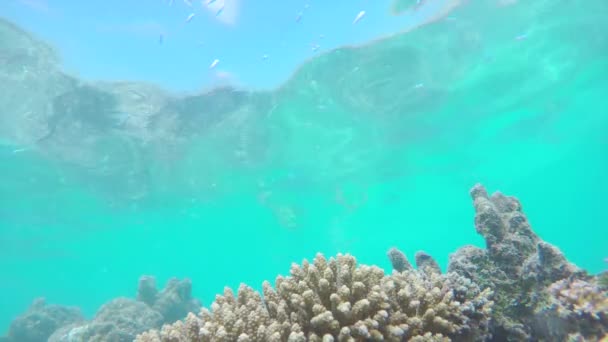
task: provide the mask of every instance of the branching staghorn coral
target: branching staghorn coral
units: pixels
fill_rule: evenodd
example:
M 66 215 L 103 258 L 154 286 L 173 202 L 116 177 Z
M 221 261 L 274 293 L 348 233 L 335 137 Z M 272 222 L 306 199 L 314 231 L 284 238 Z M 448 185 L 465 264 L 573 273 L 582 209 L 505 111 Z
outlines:
M 185 321 L 165 326 L 159 331 L 152 331 L 139 335 L 136 341 L 143 342 L 160 341 L 173 342 L 196 341 L 358 341 L 449 341 L 453 339 L 463 341 L 476 341 L 485 338 L 488 317 L 492 302 L 488 300 L 490 290 L 481 291 L 470 281 L 455 274 L 443 275 L 437 272 L 420 272 L 412 270 L 385 275 L 383 270 L 374 266 L 357 265 L 356 259 L 350 255 L 340 255 L 328 260 L 319 253 L 312 264 L 304 260 L 301 266 L 293 263 L 289 277 L 277 277 L 274 289 L 267 281 L 263 285 L 263 296 L 246 285 L 241 285 L 236 296 L 231 289 L 226 288 L 223 295 L 217 297 L 210 310 L 203 309 L 198 317 L 191 313 Z

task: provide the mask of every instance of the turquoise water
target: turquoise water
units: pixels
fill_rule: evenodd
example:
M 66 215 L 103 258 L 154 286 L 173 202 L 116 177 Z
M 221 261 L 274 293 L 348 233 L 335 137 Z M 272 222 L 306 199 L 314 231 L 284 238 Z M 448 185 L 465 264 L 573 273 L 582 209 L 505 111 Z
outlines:
M 288 272 L 290 263 L 313 258 L 316 253 L 351 252 L 363 263 L 390 268 L 384 253 L 394 245 L 410 255 L 420 249 L 432 254 L 444 268 L 449 254 L 464 244 L 484 245 L 473 226 L 473 210 L 468 191 L 476 182 L 520 199 L 534 229 L 543 239 L 559 247 L 572 262 L 594 273 L 605 269 L 608 213 L 605 209 L 608 167 L 608 41 L 605 17 L 608 6 L 603 0 L 586 2 L 584 8 L 569 1 L 538 1 L 533 4 L 504 7 L 481 1 L 464 6 L 446 20 L 359 47 L 340 48 L 304 63 L 284 86 L 267 93 L 229 91 L 224 104 L 208 109 L 220 118 L 203 130 L 195 115 L 180 128 L 178 139 L 153 139 L 145 144 L 125 131 L 93 134 L 96 142 L 56 140 L 29 145 L 2 129 L 7 142 L 0 146 L 0 290 L 1 296 L 0 322 L 4 327 L 37 296 L 45 296 L 49 302 L 80 306 L 89 317 L 104 302 L 118 296 L 134 296 L 140 274 L 156 275 L 160 283 L 173 276 L 192 278 L 195 294 L 207 306 L 224 286 L 237 287 L 241 281 L 259 287 L 262 281 Z M 2 119 L 5 126 L 12 109 L 3 104 Z M 184 101 L 181 110 L 186 112 L 197 103 Z M 18 87 L 21 81 L 11 78 L 9 85 Z

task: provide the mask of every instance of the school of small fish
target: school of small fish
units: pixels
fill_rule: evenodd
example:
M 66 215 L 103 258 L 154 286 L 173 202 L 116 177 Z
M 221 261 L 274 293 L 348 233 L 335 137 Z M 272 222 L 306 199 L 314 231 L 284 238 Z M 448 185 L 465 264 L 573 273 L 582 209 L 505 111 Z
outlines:
M 224 1 L 219 2 L 216 0 L 201 0 L 201 5 L 208 8 L 212 5 L 216 4 L 213 9 L 215 12 L 215 16 L 220 16 L 224 10 Z M 300 23 L 302 22 L 306 12 L 311 6 L 307 3 L 303 5 L 303 10 L 298 12 L 295 17 L 295 22 Z M 353 25 L 360 23 L 366 16 L 367 12 L 364 10 L 360 10 L 356 15 L 352 21 Z M 463 0 L 446 0 L 449 2 L 449 6 L 445 5 L 449 10 L 453 8 Z M 320 50 L 321 46 L 317 42 L 313 42 L 310 44 L 312 53 Z M 191 12 L 186 18 L 184 22 L 186 24 L 190 23 L 196 16 L 196 12 Z M 443 12 L 430 19 L 429 21 L 433 21 L 444 16 L 449 11 L 444 8 Z M 209 69 L 215 69 L 218 65 L 220 61 L 217 57 L 209 65 Z M 415 10 L 422 6 L 422 4 L 430 1 L 415 0 Z M 166 39 L 166 35 L 160 34 L 158 40 L 159 44 L 163 44 Z M 524 40 L 527 38 L 527 34 L 521 34 L 515 37 L 515 40 Z M 193 8 L 193 2 L 190 0 L 182 0 L 187 7 Z M 265 61 L 269 59 L 269 54 L 263 54 L 261 59 Z M 175 0 L 168 0 L 168 5 L 172 7 L 175 3 Z M 414 88 L 422 88 L 424 83 L 419 83 L 414 86 Z M 326 35 L 323 34 L 319 35 L 319 39 L 323 39 Z M 396 3 L 401 0 L 394 0 L 391 2 Z M 447 18 L 451 20 L 456 20 L 452 17 Z M 199 41 L 198 45 L 203 45 Z M 216 10 L 214 8 L 219 5 Z

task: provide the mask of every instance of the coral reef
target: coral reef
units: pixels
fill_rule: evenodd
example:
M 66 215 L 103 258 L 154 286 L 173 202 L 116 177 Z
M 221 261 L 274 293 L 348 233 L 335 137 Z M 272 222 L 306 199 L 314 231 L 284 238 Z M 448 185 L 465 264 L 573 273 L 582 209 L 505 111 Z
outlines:
M 23 342 L 46 342 L 50 335 L 58 328 L 67 324 L 83 321 L 84 319 L 79 309 L 75 307 L 68 307 L 57 305 L 47 305 L 43 298 L 37 298 L 32 304 L 26 313 L 18 317 L 11 323 L 6 341 Z
M 162 315 L 164 323 L 172 322 L 185 317 L 190 312 L 198 312 L 201 307 L 200 301 L 192 297 L 192 284 L 189 279 L 179 280 L 176 278 L 170 278 L 162 292 L 157 292 L 155 278 L 150 276 L 143 276 L 140 278 L 137 296 L 137 300 L 144 302 Z
M 161 314 L 142 302 L 127 298 L 116 298 L 102 306 L 97 313 L 92 321 L 60 328 L 49 338 L 48 342 L 60 342 L 83 341 L 98 342 L 105 341 L 128 342 L 132 341 L 137 334 L 147 330 L 151 327 L 161 326 L 163 318 Z
M 586 340 L 598 340 L 608 332 L 608 296 L 594 284 L 580 279 L 566 279 L 553 283 L 548 288 L 549 297 L 546 304 L 536 309 L 535 316 L 535 330 L 543 332 L 545 339 L 558 341 L 571 334 L 576 332 Z
M 263 285 L 263 296 L 242 283 L 236 296 L 231 289 L 226 288 L 223 297 L 218 295 L 210 310 L 203 309 L 199 316 L 190 314 L 185 321 L 165 326 L 159 331 L 152 331 L 138 336 L 137 341 L 353 341 L 448 340 L 452 338 L 468 341 L 480 340 L 487 335 L 487 322 L 492 303 L 488 300 L 489 290 L 482 291 L 468 279 L 454 274 L 443 275 L 438 272 L 423 272 L 411 270 L 385 275 L 383 270 L 375 266 L 357 265 L 356 259 L 350 255 L 339 255 L 328 260 L 319 253 L 312 264 L 305 260 L 301 265 L 292 265 L 290 276 L 276 278 L 275 289 L 267 281 Z
M 16 319 L 3 342 L 48 341 L 52 342 L 91 341 L 185 342 L 198 341 L 427 341 L 608 341 L 608 294 L 605 287 L 605 273 L 593 277 L 569 262 L 557 248 L 539 238 L 532 230 L 518 200 L 497 192 L 490 197 L 481 185 L 476 185 L 471 191 L 476 213 L 475 228 L 486 240 L 486 249 L 466 245 L 450 255 L 447 273 L 442 273 L 438 263 L 424 251 L 416 253 L 413 266 L 401 251 L 393 247 L 386 253 L 394 269 L 390 275 L 375 266 L 359 265 L 353 256 L 340 254 L 328 259 L 319 253 L 311 264 L 308 260 L 292 265 L 289 276 L 277 276 L 274 286 L 264 281 L 261 293 L 242 283 L 236 294 L 228 287 L 209 307 L 201 310 L 201 303 L 191 297 L 191 281 L 171 279 L 162 291 L 157 291 L 154 277 L 141 276 L 136 300 L 124 298 L 115 299 L 102 307 L 93 320 L 85 322 L 77 309 L 45 305 L 44 301 L 36 301 L 27 313 Z
M 583 271 L 567 261 L 565 257 L 557 248 L 542 240 L 533 232 L 517 198 L 505 196 L 498 191 L 489 197 L 485 188 L 478 183 L 471 191 L 476 213 L 475 224 L 477 230 L 485 239 L 487 249 L 482 249 L 471 246 L 465 246 L 450 256 L 448 271 L 457 273 L 470 279 L 480 286 L 493 288 L 495 304 L 491 328 L 494 340 L 507 341 L 541 340 L 554 341 L 566 340 L 570 334 L 580 333 L 586 339 L 595 340 L 604 333 L 608 327 L 605 320 L 606 309 L 598 298 L 605 298 L 606 292 L 602 293 L 599 287 L 591 284 L 592 278 Z M 592 305 L 589 310 L 594 311 L 585 313 L 588 317 L 579 316 L 575 313 L 564 314 L 572 305 L 571 300 L 580 301 L 582 306 Z M 566 288 L 573 285 L 578 289 L 562 292 Z M 594 305 L 586 301 L 590 298 L 595 298 Z M 593 318 L 594 322 L 588 322 L 588 318 Z M 592 292 L 598 297 L 591 297 Z M 598 312 L 604 310 L 603 315 Z
M 442 274 L 436 261 L 423 251 L 415 255 L 416 270 L 410 263 L 404 253 L 393 247 L 386 253 L 395 271 L 389 276 L 374 266 L 358 266 L 351 255 L 341 255 L 328 261 L 320 254 L 311 265 L 305 260 L 301 266 L 292 266 L 291 277 L 277 277 L 275 291 L 267 281 L 263 286 L 263 296 L 244 284 L 240 287 L 237 296 L 229 289 L 212 304 L 211 311 L 204 309 L 199 316 L 189 314 L 187 319 L 137 336 L 139 342 L 224 341 L 366 341 L 370 340 L 411 341 L 606 341 L 608 328 L 608 299 L 601 276 L 593 277 L 566 260 L 559 249 L 542 240 L 533 232 L 518 200 L 496 192 L 490 197 L 484 187 L 478 184 L 471 191 L 476 212 L 475 227 L 486 240 L 486 249 L 466 245 L 450 256 L 447 274 Z
M 8 336 L 2 342 L 63 342 L 84 341 L 93 342 L 98 341 L 131 342 L 138 334 L 185 317 L 190 312 L 198 312 L 201 306 L 200 302 L 192 297 L 191 292 L 192 285 L 189 279 L 179 280 L 175 278 L 170 279 L 162 291 L 157 292 L 155 279 L 150 276 L 141 276 L 136 300 L 128 298 L 117 298 L 103 305 L 92 320 L 86 321 L 77 308 L 70 308 L 53 305 L 46 305 L 43 299 L 36 300 L 27 312 L 13 321 L 10 328 Z

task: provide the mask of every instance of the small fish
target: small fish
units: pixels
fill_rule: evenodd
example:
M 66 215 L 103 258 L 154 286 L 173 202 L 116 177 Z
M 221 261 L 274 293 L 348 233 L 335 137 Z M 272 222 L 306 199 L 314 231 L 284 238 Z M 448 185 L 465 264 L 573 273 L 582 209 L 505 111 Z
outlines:
M 206 3 L 207 7 L 208 6 L 216 2 L 216 0 L 207 0 Z
M 195 16 L 195 13 L 191 13 L 186 19 L 185 22 L 187 23 L 191 21 Z
M 367 13 L 364 11 L 360 11 L 353 21 L 353 25 L 354 24 L 358 23 L 365 15 Z
M 414 88 L 417 89 L 424 87 L 424 84 L 423 83 L 419 83 L 415 85 Z
M 219 59 L 216 59 L 210 64 L 209 69 L 213 69 L 214 68 L 218 65 L 219 61 Z
M 218 16 L 223 12 L 224 8 L 223 6 L 216 12 L 216 16 Z
M 300 12 L 296 15 L 296 20 L 295 18 L 296 23 L 300 22 L 302 18 L 303 14 L 304 13 Z
M 269 58 L 268 54 L 264 54 L 262 57 L 263 60 L 267 60 Z
M 25 148 L 19 148 L 14 150 L 13 149 L 12 153 L 15 154 L 27 151 L 29 149 Z
M 519 41 L 527 39 L 527 34 L 522 34 L 517 36 L 516 35 L 515 40 Z
M 187 6 L 192 7 L 192 4 L 190 0 L 184 0 L 184 2 Z
M 164 37 L 163 34 L 161 34 L 159 35 L 159 39 L 158 41 L 160 45 L 162 45 L 164 41 Z

